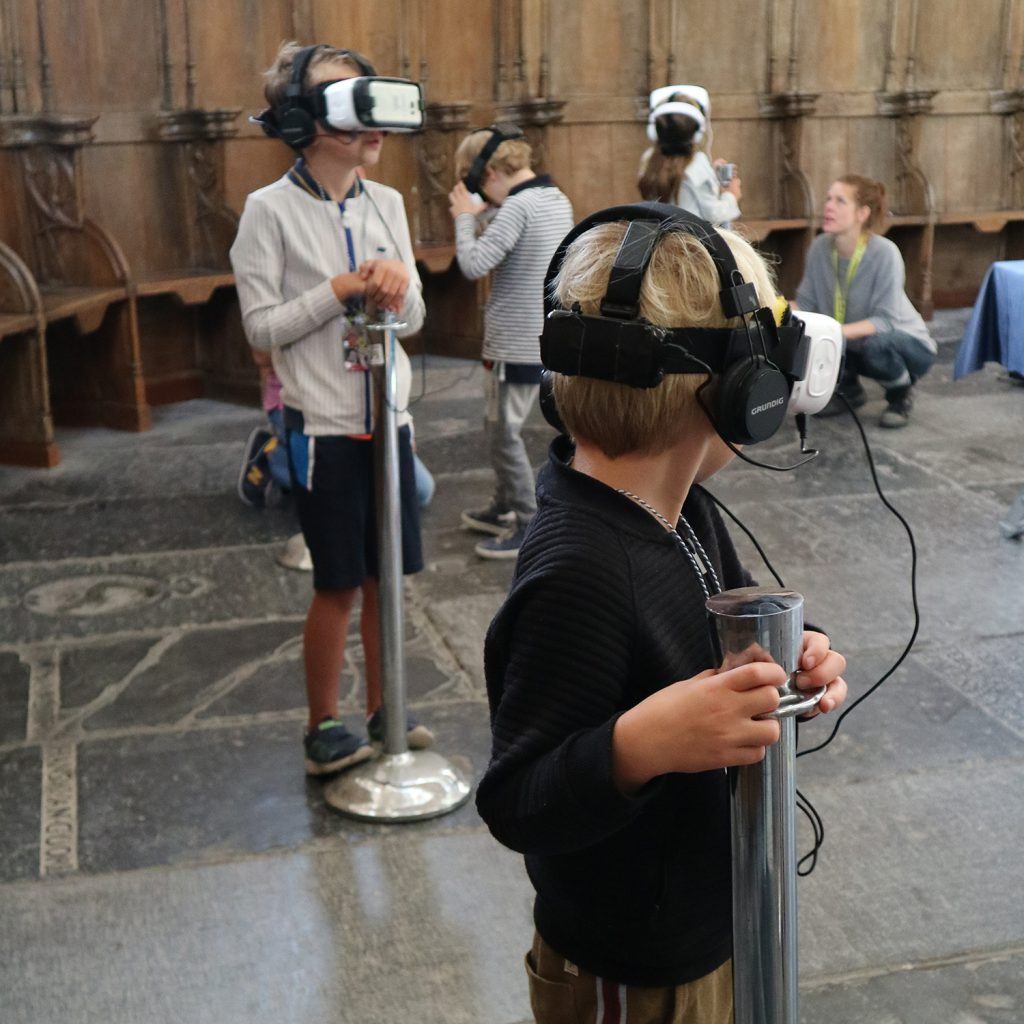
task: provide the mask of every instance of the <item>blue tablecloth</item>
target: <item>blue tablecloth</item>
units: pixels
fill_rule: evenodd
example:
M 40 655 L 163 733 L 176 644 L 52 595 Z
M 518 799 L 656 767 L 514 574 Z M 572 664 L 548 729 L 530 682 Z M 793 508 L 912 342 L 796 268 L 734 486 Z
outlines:
M 982 368 L 985 362 L 998 362 L 1008 370 L 1024 374 L 1024 260 L 997 262 L 991 266 L 984 279 L 967 328 L 958 350 L 954 366 L 954 380 Z

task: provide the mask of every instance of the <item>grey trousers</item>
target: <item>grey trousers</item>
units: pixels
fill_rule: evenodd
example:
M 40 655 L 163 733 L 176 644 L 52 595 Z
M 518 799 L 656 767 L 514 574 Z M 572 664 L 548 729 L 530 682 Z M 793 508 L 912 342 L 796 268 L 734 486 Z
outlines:
M 533 468 L 529 460 L 521 433 L 524 422 L 539 394 L 539 386 L 534 384 L 513 384 L 502 380 L 501 363 L 496 365 L 485 377 L 485 396 L 486 400 L 485 429 L 491 462 L 496 475 L 494 503 L 498 511 L 514 511 L 519 525 L 526 525 L 536 513 L 535 482 Z

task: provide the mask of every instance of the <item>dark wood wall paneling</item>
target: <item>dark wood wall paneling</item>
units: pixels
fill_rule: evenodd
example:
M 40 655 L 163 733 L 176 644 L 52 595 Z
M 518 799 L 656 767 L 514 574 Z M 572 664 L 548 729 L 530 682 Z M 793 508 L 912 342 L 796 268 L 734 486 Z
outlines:
M 419 136 L 389 138 L 376 176 L 403 192 L 422 264 L 430 313 L 420 342 L 433 350 L 472 355 L 478 350 L 484 286 L 463 281 L 451 265 L 452 230 L 447 208 L 455 148 L 468 128 L 507 118 L 524 124 L 542 167 L 555 175 L 579 214 L 635 197 L 648 90 L 671 81 L 700 82 L 712 92 L 715 152 L 741 165 L 745 232 L 778 258 L 783 288 L 793 290 L 829 181 L 850 170 L 884 180 L 895 211 L 890 233 L 906 255 L 911 296 L 927 314 L 935 303 L 969 302 L 991 260 L 1024 255 L 1024 0 L 975 0 L 967 15 L 959 0 L 741 0 L 708 12 L 680 0 L 440 0 L 220 0 L 119 0 L 0 0 L 0 172 L 12 186 L 0 191 L 0 360 L 20 369 L 5 406 L 35 410 L 21 429 L 0 413 L 0 456 L 51 465 L 56 458 L 51 417 L 145 428 L 149 404 L 201 393 L 253 398 L 254 378 L 238 320 L 226 254 L 245 195 L 283 173 L 290 155 L 245 120 L 262 105 L 260 76 L 282 40 L 327 41 L 364 51 L 383 72 L 420 79 L 428 102 L 428 130 Z

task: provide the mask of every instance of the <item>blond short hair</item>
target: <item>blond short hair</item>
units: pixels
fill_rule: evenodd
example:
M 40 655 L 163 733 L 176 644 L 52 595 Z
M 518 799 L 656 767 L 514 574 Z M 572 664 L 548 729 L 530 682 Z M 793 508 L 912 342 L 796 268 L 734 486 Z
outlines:
M 553 374 L 554 396 L 561 417 L 572 437 L 596 445 L 606 456 L 613 459 L 627 454 L 657 455 L 681 439 L 704 415 L 695 397 L 697 388 L 708 379 L 703 374 L 670 374 L 656 387 L 647 390 L 599 380 Z M 720 278 L 710 255 L 697 239 L 683 231 L 667 232 L 657 243 L 640 290 L 639 315 L 656 326 L 712 328 L 739 325 L 739 318 L 726 319 L 719 299 Z M 578 303 L 584 315 L 596 315 L 607 288 L 611 268 L 627 227 L 625 221 L 597 225 L 571 243 L 553 285 L 553 295 L 564 309 Z M 744 279 L 753 282 L 762 305 L 771 306 L 776 295 L 770 269 L 747 241 L 732 231 L 718 230 L 733 254 Z
M 487 162 L 486 167 L 510 175 L 531 165 L 532 148 L 525 139 L 512 139 L 501 142 Z M 455 177 L 460 180 L 465 177 L 473 163 L 491 137 L 491 131 L 484 129 L 473 132 L 461 141 L 455 155 Z
M 280 107 L 285 100 L 287 88 L 291 82 L 295 58 L 304 47 L 295 40 L 282 43 L 270 67 L 263 73 L 265 98 L 271 107 Z M 301 85 L 304 92 L 310 88 L 310 73 L 317 67 L 326 63 L 342 64 L 359 74 L 362 73 L 356 61 L 349 55 L 348 51 L 320 43 L 307 64 Z

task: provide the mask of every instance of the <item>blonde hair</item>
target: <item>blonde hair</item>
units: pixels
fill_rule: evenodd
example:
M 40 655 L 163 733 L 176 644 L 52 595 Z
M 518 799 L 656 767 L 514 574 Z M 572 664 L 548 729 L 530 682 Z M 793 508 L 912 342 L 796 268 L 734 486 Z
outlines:
M 561 418 L 572 436 L 597 446 L 606 456 L 613 459 L 628 453 L 655 455 L 670 447 L 688 432 L 704 414 L 694 396 L 707 377 L 702 374 L 668 374 L 658 386 L 647 390 L 594 379 L 553 374 L 554 395 Z M 641 285 L 639 315 L 658 327 L 721 327 L 739 325 L 740 319 L 725 319 L 720 300 L 721 280 L 710 255 L 698 240 L 684 231 L 671 231 L 658 241 Z M 584 315 L 596 315 L 607 288 L 610 271 L 627 226 L 621 221 L 595 226 L 575 240 L 569 248 L 552 287 L 554 297 L 564 309 L 578 303 Z M 776 294 L 770 270 L 748 242 L 732 231 L 718 230 L 734 256 L 744 280 L 753 282 L 762 305 L 772 306 Z
M 487 162 L 486 167 L 510 175 L 530 166 L 532 154 L 531 145 L 524 139 L 512 139 L 501 142 Z M 492 133 L 486 129 L 471 132 L 462 141 L 455 153 L 455 170 L 456 178 L 461 179 L 465 177 L 474 161 L 479 155 L 490 138 Z
M 263 73 L 264 83 L 264 95 L 268 104 L 272 107 L 281 107 L 286 97 L 286 91 L 291 82 L 295 58 L 304 47 L 295 40 L 282 43 L 270 67 Z M 349 54 L 347 50 L 337 48 L 324 44 L 319 44 L 307 65 L 301 85 L 304 92 L 310 87 L 310 75 L 314 68 L 326 63 L 343 64 L 358 74 L 362 73 L 357 63 Z

